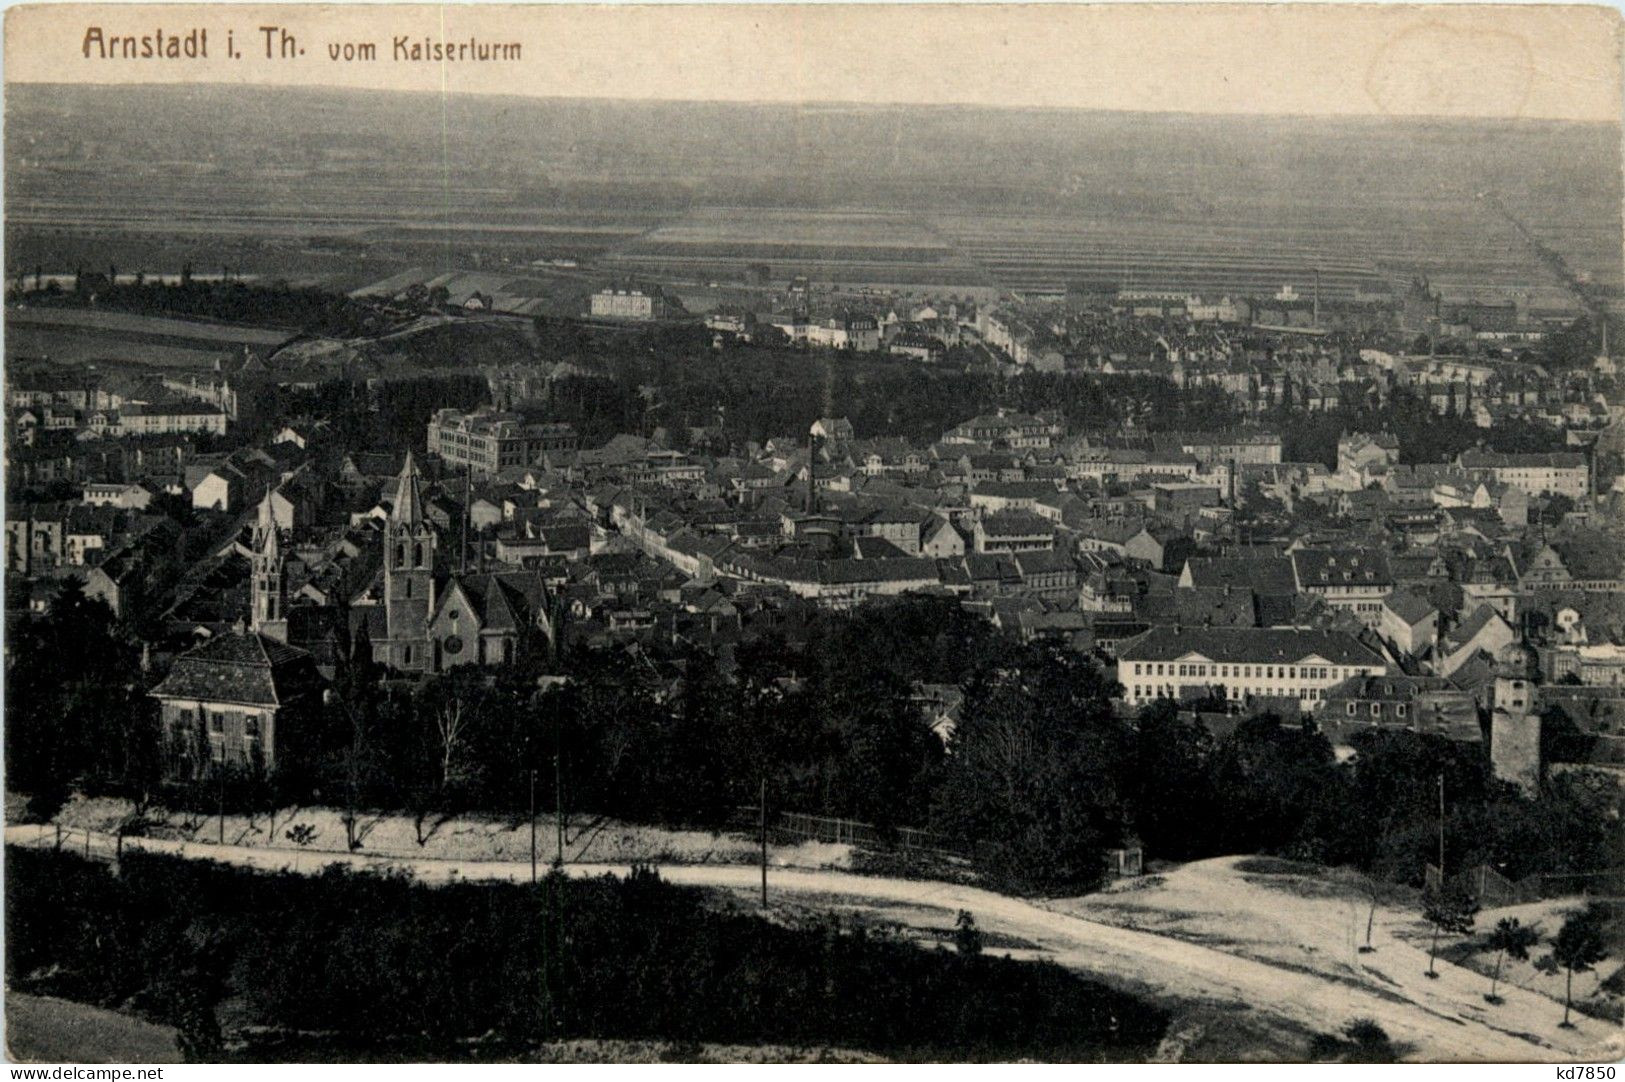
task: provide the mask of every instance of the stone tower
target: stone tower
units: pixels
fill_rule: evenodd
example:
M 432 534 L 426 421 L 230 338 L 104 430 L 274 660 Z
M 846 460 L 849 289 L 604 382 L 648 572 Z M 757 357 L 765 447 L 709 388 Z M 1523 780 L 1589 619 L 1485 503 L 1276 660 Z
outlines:
M 1538 791 L 1542 773 L 1541 748 L 1541 721 L 1536 709 L 1536 681 L 1539 669 L 1537 656 L 1527 644 L 1520 640 L 1507 644 L 1497 655 L 1491 722 L 1490 747 L 1492 767 L 1497 778 L 1515 783 L 1528 794 Z
M 429 623 L 434 607 L 434 573 L 437 536 L 431 524 L 424 518 L 420 480 L 413 456 L 409 450 L 397 484 L 384 538 L 386 641 L 375 644 L 375 659 L 407 672 L 429 668 Z
M 286 643 L 288 638 L 285 558 L 281 551 L 279 532 L 275 519 L 271 493 L 267 493 L 259 506 L 258 516 L 252 536 L 250 625 L 252 630 L 272 639 Z

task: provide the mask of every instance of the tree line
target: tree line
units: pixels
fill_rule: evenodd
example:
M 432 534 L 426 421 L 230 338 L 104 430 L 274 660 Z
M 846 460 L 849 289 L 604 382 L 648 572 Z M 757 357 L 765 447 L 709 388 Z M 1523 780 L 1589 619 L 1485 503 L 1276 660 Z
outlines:
M 1482 745 L 1380 730 L 1355 738 L 1357 755 L 1342 763 L 1312 719 L 1246 718 L 1221 735 L 1164 701 L 1127 717 L 1114 706 L 1117 687 L 1097 658 L 1047 643 L 1021 643 L 945 598 L 913 597 L 867 604 L 850 613 L 816 613 L 795 636 L 763 633 L 717 655 L 699 650 L 574 650 L 559 660 L 564 680 L 538 682 L 534 668 L 460 669 L 429 681 L 398 681 L 372 664 L 365 642 L 341 662 L 330 694 L 280 718 L 276 770 L 248 769 L 172 782 L 160 792 L 167 804 L 205 816 L 224 806 L 253 811 L 317 802 L 345 809 L 356 848 L 364 812 L 393 808 L 415 818 L 423 844 L 439 819 L 467 811 L 523 817 L 532 805 L 652 823 L 722 829 L 767 793 L 768 808 L 859 819 L 887 833 L 901 826 L 928 827 L 949 837 L 989 885 L 1010 891 L 1054 894 L 1092 889 L 1105 877 L 1104 851 L 1139 842 L 1149 857 L 1182 860 L 1234 853 L 1275 853 L 1416 884 L 1438 853 L 1437 780 L 1446 780 L 1446 870 L 1492 864 L 1509 876 L 1595 870 L 1621 863 L 1605 812 L 1611 795 L 1569 775 L 1552 778 L 1534 799 L 1495 778 Z M 7 781 L 52 812 L 71 787 L 147 800 L 159 793 L 163 750 L 130 646 L 121 644 L 103 607 L 80 599 L 15 636 L 8 667 Z M 917 690 L 922 683 L 958 686 L 964 697 L 947 744 L 930 727 Z

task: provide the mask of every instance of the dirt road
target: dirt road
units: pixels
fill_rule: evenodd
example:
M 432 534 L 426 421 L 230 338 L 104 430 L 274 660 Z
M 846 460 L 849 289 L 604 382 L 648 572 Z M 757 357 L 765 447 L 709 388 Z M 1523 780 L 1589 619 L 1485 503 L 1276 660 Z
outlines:
M 1545 997 L 1515 988 L 1504 989 L 1506 1004 L 1491 1012 L 1482 1001 L 1483 977 L 1440 961 L 1437 980 L 1426 980 L 1427 954 L 1384 931 L 1378 952 L 1347 968 L 1301 965 L 1285 957 L 1242 951 L 1232 942 L 1204 943 L 1199 935 L 1164 934 L 1090 916 L 1090 906 L 1121 907 L 1120 894 L 1047 902 L 1013 898 L 966 886 L 810 869 L 771 868 L 769 897 L 884 906 L 904 922 L 942 926 L 941 915 L 968 909 L 984 931 L 1025 941 L 1059 964 L 1193 1008 L 1238 1012 L 1296 1034 L 1336 1032 L 1353 1019 L 1369 1018 L 1380 1024 L 1408 1059 L 1423 1061 L 1564 1061 L 1614 1059 L 1625 1046 L 1618 1027 L 1582 1016 L 1573 1030 L 1557 1029 L 1562 1007 Z M 133 838 L 125 846 L 264 869 L 312 873 L 329 864 L 408 870 L 421 881 L 484 880 L 524 881 L 530 874 L 529 863 L 374 858 L 361 854 L 311 853 Z M 1192 891 L 1238 917 L 1261 911 L 1283 921 L 1281 936 L 1314 941 L 1345 934 L 1347 902 L 1285 895 L 1259 887 L 1235 869 L 1233 859 L 1187 865 L 1167 880 L 1188 874 Z M 663 866 L 658 871 L 669 882 L 751 893 L 759 887 L 759 871 L 751 866 Z M 8 827 L 8 844 L 53 845 L 54 835 L 37 827 Z M 625 873 L 623 865 L 572 864 L 565 869 L 576 877 Z M 111 837 L 91 834 L 92 855 L 112 853 Z M 1144 900 L 1147 913 L 1165 912 L 1149 893 Z

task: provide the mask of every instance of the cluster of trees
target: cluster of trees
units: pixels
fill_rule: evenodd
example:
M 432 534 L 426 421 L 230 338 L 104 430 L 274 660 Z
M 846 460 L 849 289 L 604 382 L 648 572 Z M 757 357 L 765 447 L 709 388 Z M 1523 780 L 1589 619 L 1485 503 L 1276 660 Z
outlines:
M 323 1038 L 332 1051 L 381 1049 L 433 1059 L 489 1054 L 507 1057 L 545 1040 L 581 1038 L 846 1046 L 915 1059 L 1006 1059 L 1034 1054 L 1065 1061 L 1138 1059 L 1154 1049 L 1168 1022 L 1164 1011 L 1049 964 L 993 958 L 970 946 L 963 914 L 958 951 L 925 951 L 886 932 L 829 918 L 785 923 L 715 908 L 700 891 L 668 885 L 646 869 L 625 879 L 571 880 L 554 874 L 535 886 L 470 883 L 428 888 L 403 877 L 351 873 L 335 866 L 318 876 L 274 875 L 142 853 L 126 854 L 118 876 L 69 854 L 7 849 L 8 986 L 139 1011 L 176 1026 L 191 1059 L 220 1059 L 222 1043 L 216 1007 L 229 999 L 243 1027 L 268 1027 L 243 1054 L 252 1058 L 310 1050 L 299 1042 Z
M 945 430 L 972 416 L 1001 406 L 1021 411 L 1058 410 L 1073 427 L 1114 427 L 1127 418 L 1149 430 L 1225 428 L 1240 420 L 1224 392 L 1216 387 L 1182 391 L 1166 380 L 1139 376 L 1106 377 L 1025 372 L 1010 377 L 950 364 L 929 367 L 892 355 L 815 351 L 759 342 L 716 350 L 704 328 L 662 327 L 632 333 L 594 334 L 576 324 L 538 320 L 541 356 L 571 362 L 602 375 L 619 389 L 594 388 L 565 397 L 566 415 L 586 432 L 595 422 L 582 408 L 603 409 L 619 431 L 647 433 L 663 425 L 679 443 L 691 427 L 720 426 L 730 445 L 804 433 L 812 418 L 829 415 L 847 416 L 862 435 L 895 435 L 923 445 L 937 440 Z
M 148 315 L 206 319 L 262 326 L 283 327 L 305 333 L 344 337 L 378 333 L 396 321 L 378 303 L 356 300 L 343 293 L 312 286 L 293 288 L 284 281 L 266 285 L 236 280 L 199 280 L 191 277 L 188 266 L 181 281 L 143 280 L 114 283 L 119 271 L 114 266 L 106 272 L 80 270 L 71 291 L 65 293 L 53 283 L 43 292 L 69 302 L 86 304 L 93 294 L 98 307 Z
M 147 696 L 140 649 L 120 631 L 105 603 L 87 598 L 79 581 L 70 579 L 57 592 L 47 619 L 16 622 L 7 631 L 5 681 L 5 770 L 8 789 L 30 795 L 31 811 L 40 818 L 53 815 L 76 785 L 89 791 L 115 791 L 143 803 L 156 791 L 161 767 L 156 704 Z
M 932 827 L 969 855 L 988 883 L 1010 891 L 1052 893 L 1090 889 L 1104 877 L 1103 851 L 1138 840 L 1152 856 L 1177 860 L 1254 851 L 1358 868 L 1413 884 L 1437 854 L 1439 778 L 1447 790 L 1447 871 L 1489 863 L 1509 876 L 1594 870 L 1619 864 L 1601 806 L 1607 800 L 1570 776 L 1554 778 L 1536 800 L 1495 779 L 1482 748 L 1403 732 L 1363 733 L 1354 759 L 1340 764 L 1312 721 L 1246 718 L 1221 737 L 1164 701 L 1125 718 L 1112 705 L 1116 688 L 1096 660 L 1055 645 L 1019 643 L 949 600 L 919 597 L 872 603 L 848 614 L 816 613 L 790 639 L 769 632 L 722 654 L 577 650 L 561 660 L 568 679 L 539 687 L 534 670 L 465 668 L 418 685 L 384 679 L 363 642 L 340 668 L 331 695 L 279 719 L 277 769 L 198 778 L 168 791 L 169 802 L 205 815 L 226 804 L 251 810 L 314 802 L 349 808 L 353 847 L 363 845 L 361 809 L 402 809 L 415 816 L 423 843 L 442 817 L 467 810 L 523 815 L 532 804 L 648 822 L 721 827 L 768 792 L 769 808 L 859 819 L 888 832 L 900 826 Z M 163 754 L 134 647 L 120 638 L 104 606 L 70 590 L 50 617 L 19 627 L 8 658 L 7 783 L 53 809 L 70 787 L 150 798 Z M 947 747 L 929 727 L 915 694 L 919 683 L 959 685 L 965 697 Z
M 313 389 L 280 391 L 275 416 L 312 416 L 326 419 L 332 427 L 332 446 L 357 449 L 387 449 L 424 448 L 426 422 L 437 408 L 473 409 L 489 400 L 486 380 L 477 372 L 446 372 L 442 371 L 379 381 L 370 391 L 345 379 L 334 379 Z
M 1550 949 L 1535 962 L 1536 969 L 1549 974 L 1565 974 L 1565 996 L 1562 1028 L 1571 1027 L 1573 975 L 1591 971 L 1610 954 L 1610 940 L 1617 949 L 1625 911 L 1608 902 L 1589 902 L 1585 907 L 1567 912 L 1557 933 L 1550 938 Z M 1464 936 L 1473 932 L 1480 906 L 1478 900 L 1457 883 L 1446 887 L 1428 889 L 1423 896 L 1424 917 L 1434 930 L 1429 945 L 1429 967 L 1425 975 L 1435 979 L 1438 940 L 1441 934 Z M 1504 1002 L 1498 993 L 1503 964 L 1508 958 L 1526 962 L 1545 934 L 1539 926 L 1524 925 L 1517 917 L 1502 917 L 1485 937 L 1484 946 L 1495 955 L 1486 1002 L 1496 1006 Z
M 1548 452 L 1566 450 L 1563 432 L 1541 423 L 1520 418 L 1504 421 L 1489 429 L 1480 428 L 1469 418 L 1434 414 L 1426 400 L 1406 388 L 1397 388 L 1382 406 L 1310 412 L 1299 409 L 1283 409 L 1269 416 L 1265 422 L 1282 435 L 1284 461 L 1323 463 L 1335 469 L 1339 436 L 1352 432 L 1391 433 L 1399 440 L 1401 462 L 1405 464 L 1438 463 L 1454 459 L 1463 451 L 1480 446 L 1502 453 Z

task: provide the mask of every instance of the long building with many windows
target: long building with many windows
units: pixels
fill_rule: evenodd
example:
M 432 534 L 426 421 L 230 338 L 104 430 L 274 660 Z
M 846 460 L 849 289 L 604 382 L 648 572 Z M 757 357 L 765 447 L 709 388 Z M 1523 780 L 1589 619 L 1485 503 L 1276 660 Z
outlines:
M 543 452 L 576 449 L 579 441 L 573 426 L 567 423 L 530 423 L 519 413 L 484 410 L 468 413 L 449 408 L 436 411 L 427 425 L 427 448 L 451 464 L 470 467 L 477 473 L 492 474 L 511 467 L 531 466 Z
M 1141 705 L 1160 698 L 1193 699 L 1218 695 L 1238 705 L 1255 700 L 1296 700 L 1303 711 L 1314 711 L 1323 704 L 1327 690 L 1352 676 L 1385 676 L 1388 668 L 1383 658 L 1346 632 L 1287 628 L 1185 628 L 1158 625 L 1121 644 L 1118 651 L 1118 678 L 1128 702 Z

